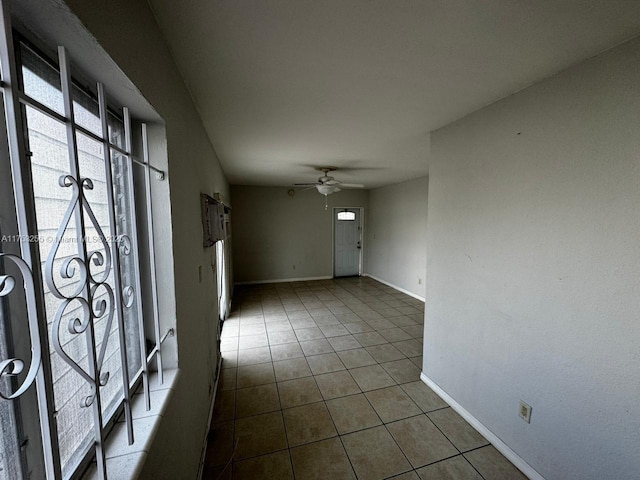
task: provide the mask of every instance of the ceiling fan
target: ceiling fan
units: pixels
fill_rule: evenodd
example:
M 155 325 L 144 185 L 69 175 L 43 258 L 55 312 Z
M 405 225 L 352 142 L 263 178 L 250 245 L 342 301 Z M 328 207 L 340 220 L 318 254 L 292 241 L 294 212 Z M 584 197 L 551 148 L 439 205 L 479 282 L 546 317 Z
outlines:
M 338 192 L 343 188 L 351 189 L 364 188 L 364 184 L 357 184 L 343 183 L 336 180 L 329 173 L 338 169 L 337 167 L 330 166 L 328 167 L 315 167 L 315 170 L 323 172 L 323 174 L 316 183 L 304 183 L 294 184 L 294 186 L 301 187 L 308 187 L 302 190 L 316 188 L 319 193 L 326 196 L 333 193 Z

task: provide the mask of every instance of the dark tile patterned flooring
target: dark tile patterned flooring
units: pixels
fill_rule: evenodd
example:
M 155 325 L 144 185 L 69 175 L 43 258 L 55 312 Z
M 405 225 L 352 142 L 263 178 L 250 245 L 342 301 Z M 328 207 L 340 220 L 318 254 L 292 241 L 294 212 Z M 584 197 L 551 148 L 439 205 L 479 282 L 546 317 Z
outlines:
M 526 478 L 485 439 L 421 381 L 424 303 L 367 277 L 236 287 L 232 312 L 222 329 L 222 371 L 215 404 L 204 468 L 203 479 L 330 479 L 497 480 Z

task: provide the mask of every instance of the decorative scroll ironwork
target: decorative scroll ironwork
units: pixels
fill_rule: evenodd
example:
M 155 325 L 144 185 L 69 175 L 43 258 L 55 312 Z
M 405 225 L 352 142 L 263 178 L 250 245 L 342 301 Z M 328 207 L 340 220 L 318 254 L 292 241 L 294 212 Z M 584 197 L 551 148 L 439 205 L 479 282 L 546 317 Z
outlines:
M 81 400 L 81 406 L 88 407 L 92 405 L 98 392 L 94 378 L 65 351 L 60 338 L 61 323 L 66 313 L 73 307 L 79 308 L 80 314 L 70 319 L 67 324 L 67 331 L 73 335 L 86 334 L 90 323 L 106 317 L 106 326 L 97 360 L 99 386 L 105 386 L 109 380 L 111 373 L 102 371 L 115 311 L 115 299 L 113 288 L 107 283 L 112 267 L 111 249 L 101 226 L 84 194 L 84 190 L 93 190 L 93 182 L 87 178 L 82 178 L 79 183 L 72 175 L 64 175 L 59 178 L 59 185 L 64 188 L 72 188 L 72 196 L 46 262 L 45 271 L 45 280 L 52 294 L 63 301 L 60 305 L 55 315 L 52 328 L 52 341 L 54 349 L 66 363 L 90 385 L 91 393 Z M 75 288 L 70 293 L 64 294 L 62 287 L 57 286 L 54 277 L 54 263 L 73 214 L 77 212 L 78 208 L 80 216 L 87 215 L 96 231 L 104 250 L 95 250 L 86 253 L 86 261 L 79 256 L 69 258 L 63 261 L 60 270 L 61 277 L 65 279 L 77 279 Z M 84 232 L 80 232 L 79 241 L 84 242 Z M 95 271 L 96 266 L 105 268 L 101 273 Z M 104 295 L 108 299 L 100 299 Z
M 27 300 L 27 309 L 31 347 L 31 356 L 29 369 L 25 378 L 22 383 L 13 394 L 7 395 L 0 390 L 0 397 L 6 400 L 10 400 L 15 399 L 22 395 L 35 381 L 41 362 L 41 352 L 40 335 L 38 327 L 36 306 L 35 301 L 35 292 L 32 272 L 28 265 L 20 257 L 13 255 L 0 253 L 0 259 L 9 260 L 17 266 L 22 276 Z M 0 362 L 0 377 L 12 376 L 16 376 L 20 374 L 24 371 L 25 365 L 25 361 L 17 358 L 10 358 Z M 11 294 L 15 289 L 17 283 L 14 277 L 10 275 L 0 275 L 0 297 L 5 297 Z
M 146 125 L 142 126 L 144 162 L 132 157 L 131 121 L 127 107 L 122 107 L 125 147 L 110 142 L 107 102 L 103 86 L 98 84 L 99 117 L 103 134 L 97 134 L 78 124 L 74 115 L 73 86 L 69 61 L 64 47 L 58 47 L 58 62 L 65 113 L 52 110 L 20 90 L 19 73 L 15 68 L 20 66 L 14 57 L 13 36 L 5 0 L 0 0 L 0 62 L 2 69 L 5 114 L 9 140 L 18 226 L 20 234 L 39 233 L 35 207 L 34 183 L 27 170 L 23 179 L 23 162 L 30 162 L 27 145 L 29 138 L 28 123 L 19 102 L 66 125 L 69 171 L 58 179 L 60 188 L 71 190 L 71 197 L 52 243 L 41 275 L 39 262 L 42 250 L 25 242 L 21 245 L 21 257 L 0 253 L 0 262 L 16 264 L 24 280 L 31 358 L 0 358 L 0 378 L 20 378 L 0 393 L 0 399 L 14 400 L 32 386 L 36 387 L 45 475 L 35 474 L 51 480 L 70 476 L 65 470 L 74 467 L 61 457 L 61 441 L 68 433 L 57 415 L 51 351 L 57 352 L 56 364 L 63 363 L 81 377 L 82 407 L 92 407 L 94 446 L 82 453 L 84 465 L 94 453 L 98 478 L 106 480 L 105 424 L 103 420 L 101 386 L 115 387 L 105 364 L 110 365 L 114 356 L 106 351 L 118 340 L 120 347 L 123 399 L 111 399 L 111 416 L 118 400 L 125 413 L 130 445 L 134 442 L 131 406 L 134 384 L 129 379 L 126 327 L 137 320 L 145 405 L 150 410 L 148 362 L 155 358 L 162 384 L 161 340 L 159 331 L 157 289 L 155 275 L 150 170 L 163 174 L 149 163 Z M 115 234 L 120 225 L 115 197 L 111 152 L 122 155 L 128 168 L 117 176 L 119 183 L 124 180 L 124 188 L 132 197 L 129 205 L 123 207 L 132 225 L 126 235 L 106 237 L 85 194 L 94 188 L 92 179 L 82 178 L 77 137 L 79 133 L 103 145 L 105 176 L 95 181 L 105 182 L 109 219 L 105 231 Z M 146 239 L 150 254 L 151 288 L 155 337 L 155 348 L 147 355 L 140 269 L 137 245 L 135 188 L 132 167 L 135 162 L 144 168 L 146 208 L 149 232 Z M 8 275 L 2 270 L 0 277 L 0 299 L 22 291 L 18 276 L 12 267 Z M 48 342 L 47 311 L 48 303 L 42 293 L 52 295 L 58 305 L 51 321 L 51 349 Z M 86 341 L 88 366 L 69 348 L 79 340 Z M 87 229 L 97 232 L 98 249 L 87 242 Z M 76 242 L 77 251 L 68 252 L 60 245 L 70 240 Z M 126 282 L 121 271 L 121 259 L 131 255 L 126 267 Z M 119 340 L 110 339 L 114 320 L 117 325 Z M 126 315 L 124 310 L 137 304 L 138 308 Z M 102 213 L 103 203 L 99 208 L 94 204 L 97 213 Z M 100 321 L 100 329 L 96 329 L 96 321 Z M 108 394 L 118 393 L 108 388 Z
M 132 244 L 131 246 L 131 241 L 130 236 L 122 234 L 124 235 L 119 235 L 117 239 L 117 243 L 119 252 L 124 256 L 128 256 L 131 252 Z
M 132 243 L 130 238 L 128 235 L 122 234 L 117 237 L 116 242 L 118 250 L 121 256 L 125 257 L 130 255 L 132 252 Z M 123 306 L 127 308 L 131 308 L 134 305 L 136 293 L 135 288 L 131 285 L 126 285 L 122 287 L 121 297 Z

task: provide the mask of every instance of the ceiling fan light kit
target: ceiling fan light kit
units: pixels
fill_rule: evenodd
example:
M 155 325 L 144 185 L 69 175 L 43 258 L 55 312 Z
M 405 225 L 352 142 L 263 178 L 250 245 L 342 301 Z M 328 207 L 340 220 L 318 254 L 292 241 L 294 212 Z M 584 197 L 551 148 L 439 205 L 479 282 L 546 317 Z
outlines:
M 328 206 L 327 196 L 334 193 L 341 191 L 340 187 L 357 189 L 364 188 L 364 184 L 349 184 L 340 182 L 335 180 L 334 177 L 327 175 L 331 172 L 337 170 L 337 167 L 329 166 L 331 167 L 315 167 L 316 170 L 323 172 L 323 174 L 316 183 L 306 183 L 294 184 L 294 186 L 301 187 L 306 187 L 300 191 L 308 190 L 314 188 L 321 194 L 325 196 L 325 210 L 327 210 Z
M 349 184 L 340 182 L 336 180 L 331 176 L 327 174 L 338 169 L 337 167 L 331 166 L 326 167 L 316 167 L 315 170 L 323 172 L 323 174 L 316 183 L 306 183 L 294 184 L 294 186 L 307 187 L 306 189 L 316 188 L 319 193 L 326 196 L 341 191 L 340 187 L 347 188 L 364 188 L 364 184 Z
M 316 190 L 317 188 L 318 192 L 326 196 L 327 195 L 340 191 L 340 190 L 341 189 L 334 185 L 322 184 L 324 185 L 316 185 Z

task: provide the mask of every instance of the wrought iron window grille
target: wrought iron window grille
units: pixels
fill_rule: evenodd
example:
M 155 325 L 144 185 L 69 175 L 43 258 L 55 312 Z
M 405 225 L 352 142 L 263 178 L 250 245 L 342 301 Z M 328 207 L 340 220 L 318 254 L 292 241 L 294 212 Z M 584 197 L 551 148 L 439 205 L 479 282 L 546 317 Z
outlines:
M 162 384 L 162 341 L 159 327 L 151 194 L 151 171 L 162 181 L 165 174 L 150 165 L 146 124 L 141 126 L 142 160 L 132 154 L 132 128 L 128 108 L 123 108 L 120 120 L 107 107 L 107 96 L 102 83 L 96 86 L 96 104 L 84 109 L 73 81 L 69 58 L 63 46 L 58 48 L 59 89 L 51 95 L 61 94 L 62 109 L 50 105 L 47 98 L 34 98 L 25 86 L 25 68 L 18 52 L 31 50 L 26 41 L 14 35 L 5 2 L 0 0 L 0 65 L 11 178 L 0 178 L 0 188 L 12 190 L 16 221 L 14 234 L 3 238 L 0 254 L 0 302 L 21 302 L 25 318 L 14 319 L 28 335 L 30 356 L 10 355 L 0 360 L 0 402 L 14 402 L 34 388 L 37 395 L 37 412 L 28 412 L 39 420 L 44 475 L 47 479 L 74 478 L 95 457 L 99 479 L 106 479 L 105 435 L 121 410 L 124 414 L 130 445 L 135 439 L 130 400 L 141 382 L 146 409 L 151 407 L 149 380 L 150 364 L 154 362 Z M 68 163 L 61 175 L 33 173 L 49 166 L 42 155 L 45 145 L 54 145 L 59 158 L 65 148 Z M 65 430 L 62 411 L 76 413 L 91 425 L 91 437 L 70 440 L 65 436 L 75 433 L 74 429 Z M 44 225 L 57 219 L 39 207 L 47 202 L 66 205 L 53 235 L 46 235 Z M 146 250 L 151 303 L 143 306 L 140 249 Z M 56 383 L 73 377 L 71 399 L 62 399 Z M 43 125 L 66 132 L 61 139 L 48 134 Z M 140 173 L 144 189 L 134 189 L 134 168 Z M 139 235 L 137 224 L 141 217 L 146 223 L 146 235 Z M 96 125 L 83 124 L 79 110 Z M 22 475 L 29 469 L 22 457 Z M 144 205 L 144 215 L 137 207 Z

